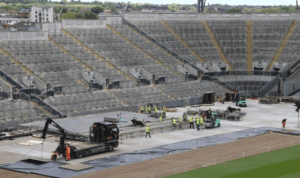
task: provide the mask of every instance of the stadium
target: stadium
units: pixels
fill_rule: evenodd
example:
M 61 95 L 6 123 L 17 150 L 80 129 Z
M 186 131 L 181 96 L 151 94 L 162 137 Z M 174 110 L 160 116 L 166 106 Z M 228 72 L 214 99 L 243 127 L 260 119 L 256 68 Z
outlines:
M 134 177 L 143 178 L 166 177 L 244 177 L 248 176 L 269 177 L 292 176 L 300 173 L 294 165 L 299 158 L 296 153 L 299 149 L 300 65 L 299 51 L 300 29 L 300 13 L 175 13 L 129 12 L 120 15 L 112 14 L 95 20 L 85 19 L 65 19 L 49 22 L 48 15 L 42 16 L 47 22 L 39 24 L 36 31 L 0 31 L 0 84 L 1 88 L 0 115 L 0 175 L 8 177 L 100 177 Z M 45 7 L 42 13 L 51 11 L 51 7 Z M 291 165 L 288 170 L 282 171 L 281 167 Z M 269 175 L 264 170 L 274 170 Z

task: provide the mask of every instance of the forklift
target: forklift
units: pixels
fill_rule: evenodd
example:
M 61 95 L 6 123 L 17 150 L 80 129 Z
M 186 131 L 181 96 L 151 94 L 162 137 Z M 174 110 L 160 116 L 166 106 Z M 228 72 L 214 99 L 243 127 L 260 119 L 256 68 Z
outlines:
M 246 98 L 245 94 L 242 92 L 238 92 L 236 95 L 236 106 L 243 107 L 247 107 Z
M 58 146 L 55 151 L 60 155 L 66 156 L 66 145 L 68 145 L 69 146 L 71 151 L 70 155 L 72 159 L 77 158 L 79 158 L 99 153 L 105 151 L 113 151 L 115 147 L 116 148 L 118 147 L 119 131 L 117 125 L 109 122 L 97 122 L 92 125 L 89 130 L 91 130 L 90 131 L 89 135 L 90 139 L 83 142 L 78 142 L 77 141 L 76 146 L 68 144 L 65 143 L 65 139 L 67 134 L 67 131 L 56 123 L 55 121 L 50 118 L 48 118 L 45 124 L 41 138 L 45 140 L 47 131 L 48 131 L 49 124 L 51 124 L 60 131 L 60 142 Z
M 204 122 L 205 129 L 206 128 L 211 128 L 220 127 L 220 119 L 218 117 L 218 113 L 214 111 L 212 111 L 211 118 L 209 118 L 207 117 Z

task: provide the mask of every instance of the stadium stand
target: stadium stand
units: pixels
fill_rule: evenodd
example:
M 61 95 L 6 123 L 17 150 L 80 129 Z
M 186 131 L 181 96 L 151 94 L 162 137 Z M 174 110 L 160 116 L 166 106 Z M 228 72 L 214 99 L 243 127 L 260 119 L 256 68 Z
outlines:
M 214 34 L 217 40 L 225 54 L 227 58 L 233 65 L 234 70 L 237 71 L 241 71 L 246 70 L 246 62 L 247 55 L 246 57 L 247 52 L 246 39 L 246 21 L 208 21 L 208 23 Z
M 137 21 L 132 23 L 134 24 L 141 29 L 146 33 L 151 36 L 158 41 L 162 43 L 170 49 L 178 54 L 190 62 L 194 64 L 198 63 L 200 62 L 197 57 L 188 50 L 181 42 L 177 40 L 175 36 L 170 33 L 161 23 L 160 21 Z
M 187 44 L 205 60 L 206 62 L 211 63 L 215 62 L 217 63 L 222 62 L 222 61 L 216 49 L 212 43 L 208 35 L 204 26 L 198 21 L 164 21 L 169 24 L 169 26 L 173 28 L 176 33 L 179 34 L 182 39 L 184 39 Z
M 300 39 L 300 24 L 298 23 L 295 28 L 293 34 L 290 38 L 288 42 L 282 52 L 277 62 L 280 63 L 291 63 L 296 62 L 299 58 L 300 53 L 299 50 L 300 45 L 299 41 Z
M 273 20 L 268 21 L 253 21 L 253 62 L 260 63 L 270 63 L 273 57 L 276 53 L 276 52 L 289 28 L 292 23 L 292 21 L 282 20 Z

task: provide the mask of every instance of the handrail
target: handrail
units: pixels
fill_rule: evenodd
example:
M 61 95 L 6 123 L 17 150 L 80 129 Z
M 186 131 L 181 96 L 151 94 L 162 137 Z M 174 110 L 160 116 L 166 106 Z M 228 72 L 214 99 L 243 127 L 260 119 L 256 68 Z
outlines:
M 280 73 L 276 71 L 222 71 L 220 72 L 208 72 L 204 73 L 204 75 L 215 76 L 234 75 L 257 75 L 272 76 L 276 76 Z

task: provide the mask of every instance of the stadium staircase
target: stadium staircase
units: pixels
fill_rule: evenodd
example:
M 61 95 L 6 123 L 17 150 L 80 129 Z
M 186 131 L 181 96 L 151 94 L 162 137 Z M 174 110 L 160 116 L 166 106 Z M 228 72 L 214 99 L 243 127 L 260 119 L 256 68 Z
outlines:
M 62 29 L 62 32 L 67 36 L 73 38 L 73 40 L 77 42 L 77 44 L 78 44 L 84 47 L 84 49 L 91 53 L 93 53 L 97 59 L 99 59 L 101 61 L 105 61 L 107 66 L 112 67 L 110 68 L 115 69 L 119 72 L 117 73 L 124 75 L 128 80 L 132 80 L 136 82 L 137 82 L 137 80 L 133 78 L 129 75 L 121 70 L 113 64 L 110 62 L 106 60 L 96 52 L 92 49 L 86 45 L 70 33 L 64 29 Z
M 221 58 L 227 65 L 229 69 L 229 70 L 233 70 L 233 68 L 231 64 L 226 57 L 220 46 L 215 37 L 213 34 L 211 29 L 206 21 L 201 22 L 204 24 L 202 25 L 206 28 L 207 34 L 208 32 L 210 39 L 211 37 L 211 40 L 215 46 L 215 47 L 219 53 L 219 54 Z
M 268 65 L 268 66 L 266 70 L 270 71 L 275 62 L 277 62 L 277 61 L 279 58 L 284 48 L 288 42 L 290 38 L 293 34 L 293 32 L 295 28 L 297 25 L 297 21 L 294 21 L 291 25 L 288 31 L 284 37 L 284 38 L 281 44 L 277 50 L 277 51 L 272 60 Z
M 108 25 L 107 24 L 107 28 L 113 31 L 114 33 L 122 38 L 128 43 L 136 48 L 137 50 L 141 51 L 147 56 L 151 58 L 155 61 L 157 62 L 157 64 L 161 65 L 166 68 L 170 71 L 171 71 L 178 76 L 184 78 L 184 76 L 177 71 L 173 69 L 168 66 L 164 65 L 163 62 L 162 62 L 156 58 L 152 55 L 145 51 L 135 44 L 130 40 L 124 36 L 119 32 L 115 30 L 112 26 Z
M 248 71 L 252 71 L 253 69 L 253 59 L 252 44 L 253 32 L 252 21 L 248 21 L 246 22 L 247 26 L 247 69 Z
M 187 48 L 191 51 L 191 53 L 195 55 L 199 61 L 200 62 L 205 63 L 206 61 L 197 53 L 180 37 L 168 24 L 163 21 L 161 21 L 161 23 L 169 32 L 175 36 L 178 40 L 179 41 Z

